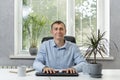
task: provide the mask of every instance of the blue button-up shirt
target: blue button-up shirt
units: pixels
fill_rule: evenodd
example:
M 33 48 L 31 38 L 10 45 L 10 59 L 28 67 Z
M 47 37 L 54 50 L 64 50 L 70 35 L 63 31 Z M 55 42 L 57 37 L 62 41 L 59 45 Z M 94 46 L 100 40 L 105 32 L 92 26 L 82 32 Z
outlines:
M 46 66 L 56 69 L 64 69 L 72 67 L 76 69 L 78 72 L 82 70 L 82 66 L 86 63 L 86 61 L 80 52 L 79 48 L 77 47 L 79 46 L 75 46 L 77 45 L 73 43 L 68 41 L 65 41 L 65 43 L 62 47 L 58 47 L 55 43 L 53 39 L 51 40 L 49 40 L 42 43 L 44 44 L 41 44 L 41 45 L 36 58 L 33 64 L 33 67 L 38 71 L 42 72 L 42 69 Z

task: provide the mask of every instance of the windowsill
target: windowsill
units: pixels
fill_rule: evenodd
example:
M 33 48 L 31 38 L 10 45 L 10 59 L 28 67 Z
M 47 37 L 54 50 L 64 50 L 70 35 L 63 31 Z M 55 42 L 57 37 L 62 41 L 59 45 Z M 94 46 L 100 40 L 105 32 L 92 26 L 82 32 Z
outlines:
M 105 57 L 107 56 L 103 57 L 105 58 L 99 57 L 97 57 L 97 60 L 102 61 L 106 60 L 107 61 L 115 60 L 114 59 L 114 57 L 110 56 Z M 92 57 L 88 60 L 92 60 L 94 58 Z
M 9 58 L 12 59 L 35 59 L 36 56 L 26 55 L 28 54 L 24 55 L 10 55 Z M 114 57 L 110 56 L 105 56 L 104 58 L 100 57 L 97 57 L 97 60 L 107 60 L 105 61 L 109 60 L 107 61 L 114 60 Z M 94 58 L 92 57 L 91 57 L 90 60 Z
M 29 55 L 25 54 L 27 55 L 10 55 L 9 58 L 12 59 L 35 59 L 36 55 L 34 56 Z

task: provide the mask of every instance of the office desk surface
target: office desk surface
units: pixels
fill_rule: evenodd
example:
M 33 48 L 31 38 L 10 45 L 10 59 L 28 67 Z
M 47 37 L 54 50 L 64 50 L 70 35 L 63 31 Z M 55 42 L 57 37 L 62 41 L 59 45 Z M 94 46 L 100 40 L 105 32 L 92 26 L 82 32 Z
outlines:
M 12 73 L 8 72 L 14 69 L 12 69 L 0 69 L 0 80 L 120 80 L 120 69 L 104 69 L 102 72 L 103 75 L 102 78 L 92 78 L 88 75 L 82 74 L 84 73 L 79 73 L 79 76 L 77 77 L 49 77 L 45 76 L 47 77 L 39 76 L 35 76 L 35 71 L 27 73 L 25 77 L 19 77 L 16 73 Z
M 35 75 L 35 71 L 27 73 L 26 76 L 22 77 L 18 76 L 18 74 L 16 73 L 12 73 L 9 71 L 18 71 L 15 69 L 0 69 L 0 80 L 50 80 L 49 77 L 36 77 Z

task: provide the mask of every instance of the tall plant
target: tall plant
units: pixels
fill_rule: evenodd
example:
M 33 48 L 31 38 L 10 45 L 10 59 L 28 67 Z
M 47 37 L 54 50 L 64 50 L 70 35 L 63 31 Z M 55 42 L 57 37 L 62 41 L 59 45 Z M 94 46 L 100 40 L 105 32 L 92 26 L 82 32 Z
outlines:
M 47 22 L 47 17 L 39 15 L 35 13 L 30 13 L 26 19 L 24 19 L 24 21 L 23 25 L 25 29 L 26 27 L 27 31 L 30 44 L 30 47 L 37 47 L 38 42 L 41 34 L 42 29 L 44 28 Z

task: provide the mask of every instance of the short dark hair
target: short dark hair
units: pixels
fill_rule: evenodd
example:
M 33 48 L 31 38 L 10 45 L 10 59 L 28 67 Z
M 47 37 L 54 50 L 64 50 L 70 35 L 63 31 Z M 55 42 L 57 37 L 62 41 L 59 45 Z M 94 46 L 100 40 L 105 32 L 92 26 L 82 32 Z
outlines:
M 51 30 L 54 24 L 63 24 L 66 29 L 66 25 L 64 24 L 65 23 L 59 20 L 54 22 L 51 24 Z

